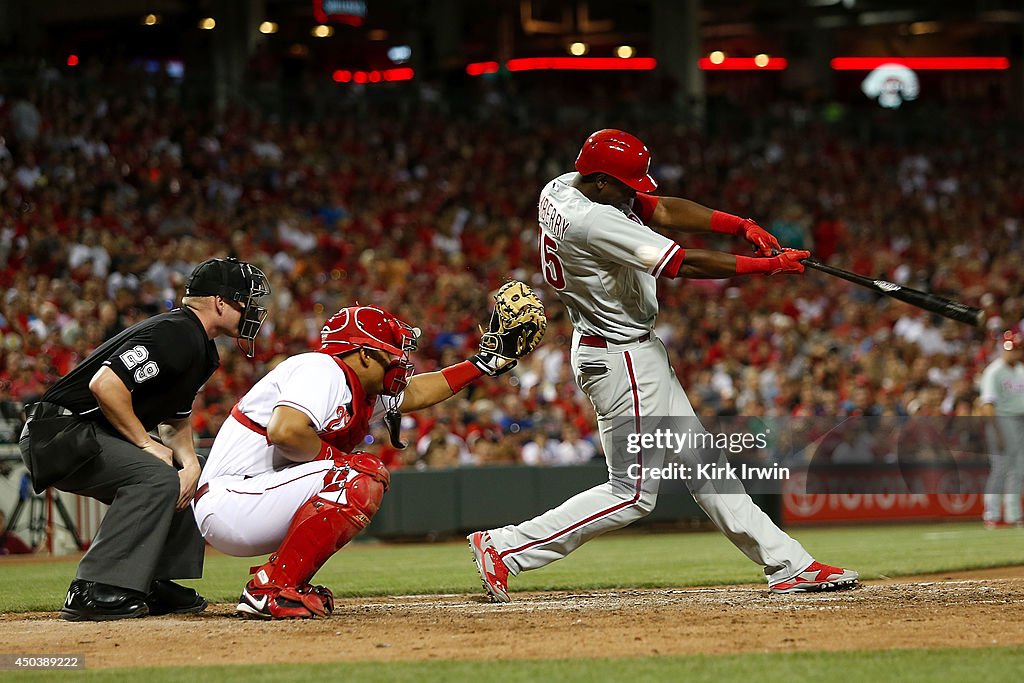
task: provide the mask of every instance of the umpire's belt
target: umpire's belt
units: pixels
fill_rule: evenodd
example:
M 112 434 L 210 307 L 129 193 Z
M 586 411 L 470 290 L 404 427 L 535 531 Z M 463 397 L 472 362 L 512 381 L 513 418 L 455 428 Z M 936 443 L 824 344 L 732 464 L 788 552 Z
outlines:
M 649 341 L 651 337 L 650 332 L 635 339 L 622 341 L 621 342 L 608 340 L 602 337 L 594 335 L 584 335 L 580 337 L 579 345 L 588 347 L 607 348 L 609 344 L 620 345 L 625 345 Z

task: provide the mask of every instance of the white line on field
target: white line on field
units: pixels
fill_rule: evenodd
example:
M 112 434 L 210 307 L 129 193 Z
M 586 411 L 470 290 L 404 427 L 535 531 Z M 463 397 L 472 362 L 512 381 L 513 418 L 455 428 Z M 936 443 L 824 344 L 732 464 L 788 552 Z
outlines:
M 951 531 L 949 532 L 932 532 L 926 533 L 922 536 L 926 540 L 947 540 L 953 538 L 958 538 L 973 535 L 968 532 L 960 531 Z

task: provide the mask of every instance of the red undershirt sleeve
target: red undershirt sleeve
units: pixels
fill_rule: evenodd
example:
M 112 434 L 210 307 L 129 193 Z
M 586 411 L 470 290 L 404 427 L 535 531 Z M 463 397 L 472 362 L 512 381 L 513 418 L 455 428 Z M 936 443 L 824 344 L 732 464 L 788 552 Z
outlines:
M 660 199 L 658 196 L 638 192 L 635 197 L 632 208 L 635 214 L 646 224 L 652 217 Z

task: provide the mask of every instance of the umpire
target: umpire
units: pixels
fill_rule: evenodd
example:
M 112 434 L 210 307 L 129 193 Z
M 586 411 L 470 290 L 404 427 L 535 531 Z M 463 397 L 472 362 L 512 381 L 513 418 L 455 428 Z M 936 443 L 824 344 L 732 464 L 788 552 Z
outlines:
M 189 413 L 197 392 L 220 365 L 215 337 L 233 336 L 251 359 L 254 341 L 267 312 L 264 300 L 271 292 L 266 276 L 252 265 L 232 258 L 206 260 L 191 273 L 181 307 L 140 322 L 110 339 L 47 391 L 40 402 L 27 407 L 28 420 L 18 444 L 37 493 L 49 487 L 93 498 L 110 505 L 97 534 L 80 563 L 60 614 L 64 619 L 98 621 L 172 613 L 192 613 L 204 610 L 208 602 L 194 590 L 172 583 L 171 578 L 200 578 L 205 548 L 189 505 L 202 468 L 194 449 Z M 159 440 L 148 433 L 157 427 Z

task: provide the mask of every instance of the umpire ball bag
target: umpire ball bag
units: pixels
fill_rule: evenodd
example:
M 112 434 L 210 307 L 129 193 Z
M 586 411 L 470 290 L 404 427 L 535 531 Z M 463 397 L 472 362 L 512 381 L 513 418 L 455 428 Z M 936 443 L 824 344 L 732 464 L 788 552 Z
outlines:
M 90 420 L 84 420 L 59 405 L 47 402 L 41 402 L 29 407 L 29 419 L 25 426 L 28 438 L 23 438 L 19 444 L 22 456 L 30 475 L 35 493 L 40 493 L 87 464 L 100 454 L 100 446 L 96 436 L 96 425 Z

